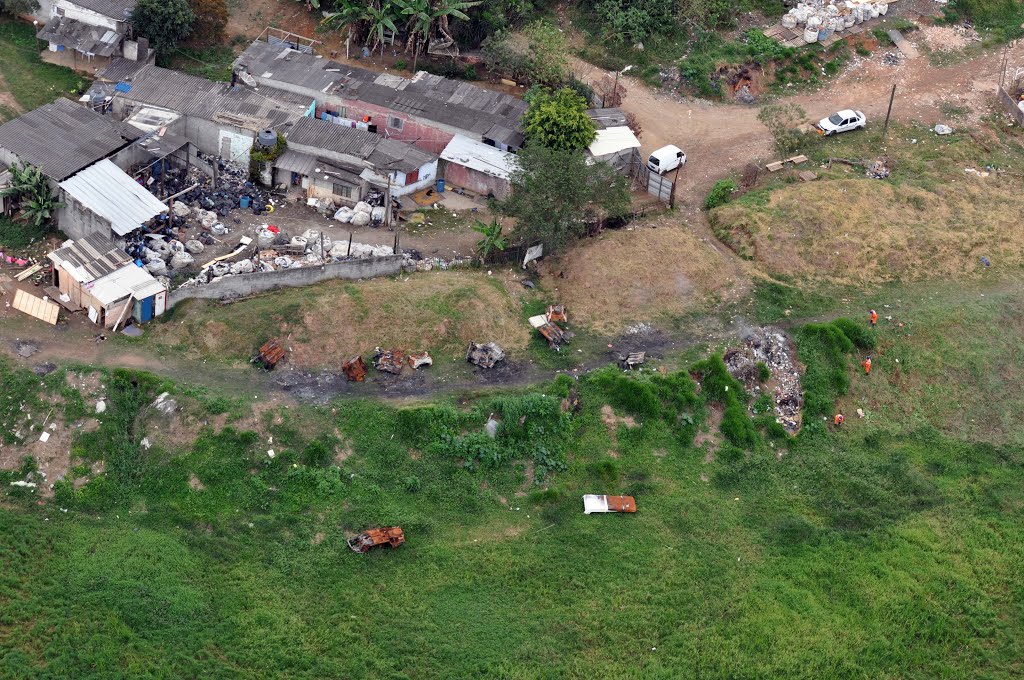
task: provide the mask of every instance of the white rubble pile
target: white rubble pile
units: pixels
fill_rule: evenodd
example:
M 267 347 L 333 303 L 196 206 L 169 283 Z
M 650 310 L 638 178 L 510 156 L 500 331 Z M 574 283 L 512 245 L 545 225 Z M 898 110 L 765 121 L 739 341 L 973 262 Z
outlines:
M 794 29 L 798 26 L 804 26 L 804 41 L 809 44 L 825 40 L 837 32 L 845 31 L 853 26 L 886 14 L 888 10 L 888 0 L 871 1 L 867 0 L 813 0 L 806 3 L 801 2 L 784 15 L 781 22 L 785 28 Z

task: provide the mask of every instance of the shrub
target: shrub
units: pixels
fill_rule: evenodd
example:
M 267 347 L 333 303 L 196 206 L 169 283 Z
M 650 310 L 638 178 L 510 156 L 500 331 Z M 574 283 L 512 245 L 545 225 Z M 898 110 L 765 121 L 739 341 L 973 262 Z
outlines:
M 736 183 L 731 179 L 723 179 L 715 183 L 704 202 L 704 206 L 705 210 L 710 210 L 716 207 L 723 205 L 731 200 L 731 196 L 737 189 Z
M 846 318 L 838 318 L 833 321 L 831 325 L 841 331 L 857 348 L 869 350 L 874 348 L 876 344 L 876 339 L 873 333 L 865 326 Z
M 312 467 L 324 467 L 330 463 L 333 459 L 333 451 L 331 446 L 322 439 L 312 441 L 308 444 L 303 452 L 302 458 L 305 465 Z
M 758 375 L 759 382 L 763 383 L 768 381 L 771 376 L 771 371 L 767 365 L 763 362 L 759 361 L 756 364 Z
M 830 415 L 836 399 L 848 391 L 850 380 L 847 372 L 849 355 L 855 348 L 855 343 L 844 333 L 844 327 L 857 335 L 858 327 L 847 320 L 839 320 L 826 324 L 808 324 L 800 329 L 796 336 L 798 355 L 807 368 L 803 377 L 804 397 L 804 413 L 807 418 L 821 417 Z M 869 342 L 864 337 L 857 337 L 860 342 Z
M 407 69 L 408 65 L 405 59 L 400 58 L 395 61 L 394 66 L 395 70 L 403 71 Z

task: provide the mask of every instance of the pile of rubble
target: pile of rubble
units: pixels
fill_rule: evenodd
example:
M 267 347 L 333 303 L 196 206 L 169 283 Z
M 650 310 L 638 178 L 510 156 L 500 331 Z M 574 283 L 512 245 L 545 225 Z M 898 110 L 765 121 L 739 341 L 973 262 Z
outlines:
M 891 172 L 884 159 L 880 159 L 871 163 L 867 168 L 865 173 L 868 178 L 881 179 L 888 178 Z
M 762 393 L 769 393 L 772 398 L 777 421 L 785 427 L 788 432 L 793 433 L 800 429 L 801 421 L 802 394 L 800 373 L 793 358 L 796 351 L 791 342 L 781 330 L 769 326 L 750 331 L 742 347 L 730 349 L 724 354 L 724 360 L 730 374 L 744 385 L 745 389 L 753 395 L 755 402 Z M 758 363 L 763 363 L 770 371 L 770 378 L 762 385 Z
M 172 272 L 190 267 L 195 261 L 195 256 L 203 252 L 207 246 L 214 242 L 208 233 L 201 233 L 195 239 L 179 240 L 171 234 L 158 232 L 145 234 L 140 232 L 136 232 L 125 240 L 124 249 L 132 258 L 142 262 L 146 270 L 157 277 L 166 276 Z

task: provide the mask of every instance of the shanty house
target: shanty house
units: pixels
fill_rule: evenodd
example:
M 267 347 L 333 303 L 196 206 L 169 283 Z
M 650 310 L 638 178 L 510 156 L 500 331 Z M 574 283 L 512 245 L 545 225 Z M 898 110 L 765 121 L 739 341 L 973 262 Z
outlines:
M 98 74 L 101 80 L 113 85 L 114 94 L 110 102 L 112 113 L 121 120 L 129 119 L 144 108 L 152 115 L 161 111 L 179 114 L 169 131 L 186 138 L 202 152 L 236 163 L 248 164 L 250 150 L 259 131 L 265 129 L 281 130 L 289 122 L 301 117 L 311 110 L 312 99 L 285 92 L 276 92 L 269 88 L 258 93 L 242 87 L 208 80 L 180 72 L 116 58 L 109 67 Z
M 507 198 L 511 191 L 510 178 L 516 167 L 516 156 L 512 154 L 461 135 L 455 135 L 440 155 L 443 164 L 442 173 L 446 183 L 480 195 L 501 199 Z
M 371 132 L 311 118 L 301 118 L 295 122 L 285 134 L 289 150 L 275 161 L 276 177 L 281 178 L 281 172 L 299 174 L 308 196 L 352 203 L 358 201 L 370 185 L 386 191 L 389 187 L 392 196 L 407 195 L 430 185 L 437 177 L 438 157 L 410 145 L 385 138 Z
M 47 256 L 53 264 L 53 284 L 58 290 L 65 306 L 84 308 L 93 323 L 107 328 L 122 327 L 131 318 L 137 323 L 143 323 L 163 313 L 166 307 L 167 288 L 144 269 L 138 266 L 106 236 L 93 234 L 82 239 L 68 241 Z
M 131 27 L 131 16 L 136 4 L 135 0 L 43 0 L 40 6 L 40 20 L 43 24 L 36 37 L 47 43 L 49 47 L 42 54 L 44 60 L 79 70 L 95 69 L 107 66 L 112 58 L 123 56 L 144 62 L 151 61 L 156 57 L 148 48 L 148 41 L 144 38 L 137 42 L 126 39 Z
M 168 207 L 111 161 L 104 159 L 60 183 L 62 207 L 58 211 L 57 221 L 63 231 L 73 238 L 81 238 L 94 234 L 106 237 L 122 237 L 147 223 L 154 218 L 167 211 Z
M 595 138 L 588 148 L 588 153 L 595 161 L 608 163 L 619 172 L 628 173 L 635 158 L 639 158 L 641 143 L 629 127 L 621 126 L 597 129 Z
M 40 168 L 56 190 L 58 183 L 97 161 L 111 156 L 143 135 L 142 131 L 62 98 L 27 113 L 0 126 L 0 171 L 18 163 L 24 163 Z
M 234 69 L 259 85 L 261 93 L 264 87 L 287 91 L 315 100 L 315 117 L 349 125 L 358 121 L 372 124 L 377 133 L 388 138 L 413 144 L 431 153 L 440 153 L 457 134 L 506 151 L 517 151 L 524 143 L 520 120 L 528 105 L 517 97 L 421 71 L 409 79 L 395 74 L 375 72 L 343 64 L 280 44 L 256 41 L 234 62 Z

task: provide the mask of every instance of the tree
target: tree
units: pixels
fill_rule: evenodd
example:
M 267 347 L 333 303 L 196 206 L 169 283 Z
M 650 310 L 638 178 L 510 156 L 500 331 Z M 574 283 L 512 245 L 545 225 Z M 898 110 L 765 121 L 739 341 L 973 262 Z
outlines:
M 804 135 L 800 128 L 807 122 L 806 111 L 800 106 L 794 103 L 765 105 L 758 114 L 758 120 L 767 127 L 773 138 L 776 150 L 782 154 L 787 154 L 797 150 L 803 141 Z
M 189 4 L 188 0 L 138 0 L 132 15 L 132 19 L 136 33 L 149 39 L 150 45 L 156 52 L 158 56 L 164 57 L 179 42 L 190 35 L 196 16 Z
M 37 0 L 0 0 L 0 14 L 7 14 L 12 16 L 29 15 L 39 8 L 39 4 Z
M 56 196 L 52 193 L 48 179 L 43 173 L 41 168 L 26 164 L 10 166 L 9 170 L 11 174 L 11 185 L 0 194 L 20 201 L 21 213 L 26 222 L 40 232 L 51 223 L 54 212 L 63 205 L 56 201 Z
M 586 148 L 596 136 L 596 129 L 594 123 L 586 113 L 587 103 L 585 99 L 569 87 L 564 87 L 553 93 L 546 91 L 539 91 L 532 96 L 523 119 L 523 127 L 530 144 L 561 150 L 573 150 Z
M 482 261 L 486 262 L 493 253 L 504 250 L 507 246 L 507 240 L 503 235 L 503 225 L 495 218 L 490 224 L 477 220 L 472 229 L 482 235 L 482 239 L 476 244 L 476 251 L 480 256 Z
M 588 222 L 625 214 L 630 205 L 629 181 L 604 162 L 588 165 L 586 155 L 580 150 L 567 151 L 538 147 L 528 147 L 517 154 L 517 168 L 511 175 L 512 195 L 497 206 L 503 213 L 518 218 L 514 236 L 523 243 L 543 242 L 547 253 L 557 252 L 586 231 Z
M 558 28 L 549 22 L 538 20 L 524 28 L 521 36 L 502 30 L 487 38 L 483 46 L 484 55 L 491 67 L 518 80 L 524 80 L 531 83 L 553 86 L 565 82 L 568 68 L 568 49 L 564 36 Z
M 195 17 L 190 36 L 200 44 L 209 45 L 217 44 L 223 41 L 229 16 L 226 0 L 189 0 L 191 9 Z
M 464 10 L 479 5 L 481 0 L 462 2 L 451 0 L 397 0 L 402 14 L 409 17 L 406 26 L 407 39 L 405 51 L 414 53 L 413 71 L 416 70 L 420 50 L 424 43 L 429 47 L 434 35 L 435 29 L 447 46 L 455 42 L 450 32 L 449 22 L 451 17 L 464 20 L 470 19 Z

